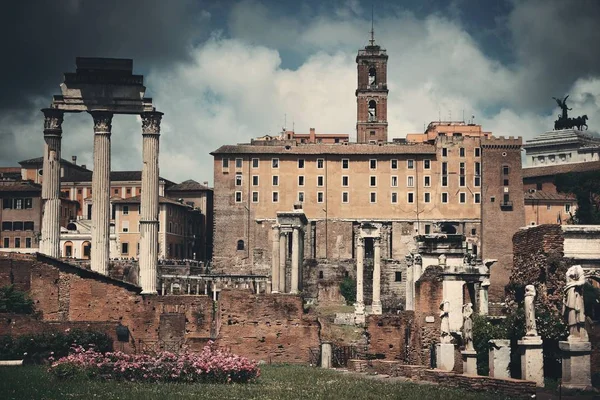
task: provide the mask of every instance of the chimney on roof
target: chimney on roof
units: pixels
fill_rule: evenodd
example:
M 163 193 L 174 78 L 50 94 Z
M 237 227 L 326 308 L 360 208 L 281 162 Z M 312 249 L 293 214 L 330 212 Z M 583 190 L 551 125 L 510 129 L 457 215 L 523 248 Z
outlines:
M 84 164 L 82 164 L 81 167 L 85 169 L 86 169 L 86 165 Z
M 310 128 L 309 143 L 315 143 L 316 141 L 316 139 L 315 128 Z
M 77 161 L 77 156 L 72 156 L 72 163 L 76 165 Z
M 203 184 L 204 186 L 208 187 L 208 181 L 204 181 Z

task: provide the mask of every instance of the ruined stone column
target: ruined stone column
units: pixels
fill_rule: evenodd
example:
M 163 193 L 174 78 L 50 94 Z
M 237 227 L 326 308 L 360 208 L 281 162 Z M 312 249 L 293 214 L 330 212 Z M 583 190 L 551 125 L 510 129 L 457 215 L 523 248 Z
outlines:
M 143 139 L 143 160 L 140 224 L 140 256 L 139 260 L 140 270 L 140 284 L 142 288 L 142 294 L 157 294 L 156 288 L 158 253 L 159 197 L 159 146 L 160 124 L 163 113 L 154 111 L 141 114 Z
M 272 286 L 272 293 L 278 293 L 280 290 L 279 282 L 280 280 L 279 276 L 280 270 L 280 231 L 279 226 L 275 225 L 272 228 L 272 274 L 271 278 Z
M 45 143 L 44 147 L 43 168 L 42 196 L 43 206 L 43 216 L 41 230 L 41 239 L 39 245 L 39 251 L 42 253 L 52 257 L 59 258 L 61 254 L 60 249 L 60 176 L 61 142 L 63 115 L 63 111 L 50 108 L 41 109 L 45 116 L 44 124 L 44 137 Z
M 91 236 L 92 240 L 91 255 L 91 269 L 95 271 L 106 275 L 108 271 L 109 256 L 110 198 L 111 143 L 112 113 L 103 111 L 90 111 L 94 121 L 94 136 L 92 186 L 92 217 Z
M 364 238 L 359 237 L 357 243 L 356 260 L 357 270 L 356 275 L 357 288 L 355 310 L 355 323 L 360 324 L 365 323 L 364 306 L 363 284 L 364 266 Z
M 294 226 L 292 234 L 292 243 L 291 266 L 291 286 L 290 293 L 294 294 L 298 293 L 299 283 L 299 263 L 300 259 L 299 255 L 300 249 L 300 235 L 299 228 L 295 227 Z
M 287 234 L 280 231 L 279 229 L 279 290 L 281 293 L 285 293 L 285 259 L 287 244 Z
M 374 260 L 373 283 L 372 308 L 372 314 L 382 314 L 382 306 L 380 298 L 380 289 L 381 267 L 381 243 L 380 238 L 374 238 Z

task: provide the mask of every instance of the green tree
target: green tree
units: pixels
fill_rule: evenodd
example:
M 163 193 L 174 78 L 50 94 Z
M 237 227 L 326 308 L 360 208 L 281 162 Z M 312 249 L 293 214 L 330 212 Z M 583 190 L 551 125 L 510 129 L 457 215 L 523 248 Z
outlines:
M 346 301 L 347 305 L 353 305 L 356 301 L 356 282 L 349 277 L 345 277 L 343 281 L 340 284 L 340 292 Z
M 34 312 L 34 304 L 32 300 L 28 298 L 27 294 L 25 292 L 15 289 L 14 285 L 7 285 L 9 286 L 0 287 L 0 313 L 7 313 L 30 314 Z
M 577 209 L 574 218 L 574 222 L 578 224 L 600 224 L 600 171 L 588 171 L 585 172 L 561 174 L 556 176 L 554 182 L 558 191 L 566 193 L 571 193 L 575 195 L 577 200 Z

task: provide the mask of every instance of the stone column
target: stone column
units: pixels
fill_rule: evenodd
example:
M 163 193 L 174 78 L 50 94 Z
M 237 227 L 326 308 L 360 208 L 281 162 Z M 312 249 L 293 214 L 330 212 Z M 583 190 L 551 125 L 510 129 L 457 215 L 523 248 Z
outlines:
M 44 147 L 43 168 L 42 196 L 43 208 L 43 216 L 41 230 L 41 239 L 39 245 L 39 252 L 58 259 L 61 255 L 60 242 L 60 178 L 61 142 L 63 115 L 63 111 L 50 108 L 46 108 L 41 110 L 44 114 L 44 137 L 45 143 Z
M 447 371 L 451 371 L 454 369 L 455 361 L 455 345 L 451 343 L 436 343 L 436 368 L 442 370 Z
M 332 368 L 332 344 L 329 342 L 322 342 L 321 345 L 321 368 L 329 369 Z
M 406 274 L 406 283 L 405 306 L 405 310 L 414 310 L 414 300 L 415 286 L 414 273 L 413 258 L 409 254 L 405 258 L 407 263 Z
M 372 308 L 372 314 L 382 314 L 382 306 L 380 298 L 380 290 L 381 268 L 381 242 L 380 238 L 374 238 L 374 260 L 373 283 Z
M 489 311 L 488 302 L 488 289 L 490 285 L 489 279 L 485 279 L 479 286 L 479 294 L 478 298 L 479 302 L 478 307 L 480 315 L 488 315 Z
M 365 322 L 365 314 L 364 303 L 363 288 L 364 266 L 364 238 L 359 237 L 357 241 L 356 261 L 357 269 L 356 275 L 357 288 L 355 310 L 355 324 L 361 324 Z
M 92 215 L 91 238 L 92 242 L 91 246 L 91 269 L 102 274 L 108 274 L 109 253 L 110 202 L 111 143 L 110 139 L 111 135 L 112 121 L 113 114 L 109 112 L 99 111 L 90 112 L 94 121 L 94 136 L 92 186 Z
M 291 286 L 290 293 L 294 294 L 298 293 L 299 283 L 299 263 L 300 259 L 299 255 L 300 249 L 300 235 L 299 228 L 295 227 L 294 226 L 292 234 L 292 243 L 291 266 Z
M 280 231 L 279 242 L 279 249 L 280 253 L 279 258 L 279 291 L 284 294 L 286 290 L 286 262 L 287 234 Z
M 522 340 L 516 341 L 520 348 L 521 360 L 521 379 L 533 381 L 540 387 L 544 387 L 543 358 L 543 351 L 542 346 L 543 342 L 540 336 L 524 336 Z
M 490 347 L 489 348 L 489 376 L 496 378 L 510 378 L 510 372 L 509 367 L 511 350 L 510 345 L 510 340 L 499 339 L 489 340 Z
M 156 294 L 156 288 L 158 253 L 159 197 L 159 146 L 160 124 L 163 113 L 157 112 L 142 113 L 143 154 L 142 185 L 140 223 L 140 256 L 139 260 L 140 270 L 140 284 L 142 288 L 142 294 Z
M 280 290 L 279 283 L 280 261 L 280 231 L 279 226 L 275 225 L 272 228 L 272 272 L 271 276 L 272 288 L 272 293 L 278 293 Z

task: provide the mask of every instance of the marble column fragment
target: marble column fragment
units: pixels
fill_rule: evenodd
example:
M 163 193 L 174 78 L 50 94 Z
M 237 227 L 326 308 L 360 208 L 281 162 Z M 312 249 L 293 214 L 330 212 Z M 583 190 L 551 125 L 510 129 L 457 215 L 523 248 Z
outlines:
M 280 264 L 279 265 L 279 289 L 281 293 L 286 293 L 286 259 L 287 237 L 288 237 L 286 233 L 280 233 L 279 242 L 280 240 L 279 249 L 280 253 L 279 260 Z
M 111 159 L 111 143 L 112 113 L 103 111 L 90 111 L 94 121 L 94 140 L 93 157 L 92 190 L 92 217 L 91 236 L 92 240 L 91 255 L 91 269 L 102 274 L 108 274 L 109 253 L 110 217 L 110 181 Z
M 381 269 L 381 243 L 379 238 L 374 238 L 374 260 L 373 283 L 372 308 L 372 314 L 382 314 L 382 306 L 380 298 L 380 291 Z
M 279 226 L 275 225 L 272 228 L 272 271 L 271 275 L 272 289 L 272 293 L 278 293 L 280 290 L 279 282 L 280 262 L 280 231 Z
M 158 255 L 159 195 L 159 148 L 160 124 L 163 113 L 157 111 L 142 113 L 143 155 L 142 183 L 140 223 L 140 285 L 142 289 L 142 294 L 157 294 L 156 288 Z
M 291 286 L 290 293 L 295 294 L 299 292 L 299 266 L 300 256 L 299 258 L 300 250 L 300 235 L 299 228 L 295 227 L 292 233 L 292 247 L 291 262 L 292 266 L 291 271 Z
M 42 191 L 43 213 L 41 232 L 41 239 L 39 245 L 39 252 L 58 259 L 61 255 L 60 250 L 60 170 L 62 125 L 63 119 L 63 111 L 50 108 L 46 108 L 42 110 L 45 118 L 44 123 L 44 137 L 45 143 L 44 147 Z
M 365 322 L 364 295 L 364 286 L 363 282 L 364 274 L 364 239 L 360 237 L 357 242 L 356 260 L 357 268 L 356 276 L 357 288 L 355 310 L 355 322 L 358 324 Z

